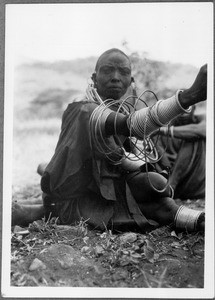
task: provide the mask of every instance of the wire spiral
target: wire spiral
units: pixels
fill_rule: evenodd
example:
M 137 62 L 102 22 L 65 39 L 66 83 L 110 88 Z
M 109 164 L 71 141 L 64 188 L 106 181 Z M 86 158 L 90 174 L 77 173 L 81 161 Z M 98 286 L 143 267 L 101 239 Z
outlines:
M 164 188 L 158 190 L 153 184 L 150 179 L 148 163 L 156 163 L 161 160 L 166 151 L 168 144 L 168 134 L 167 137 L 167 143 L 165 148 L 161 154 L 158 154 L 157 145 L 160 135 L 160 128 L 157 132 L 157 136 L 155 142 L 148 136 L 145 135 L 148 115 L 144 121 L 144 135 L 142 140 L 132 136 L 132 123 L 130 127 L 130 133 L 128 137 L 129 145 L 132 152 L 127 152 L 125 149 L 123 144 L 126 138 L 122 139 L 122 136 L 117 135 L 117 128 L 116 124 L 118 115 L 123 114 L 128 116 L 137 110 L 137 106 L 139 102 L 143 103 L 147 107 L 148 107 L 147 103 L 141 98 L 147 93 L 151 93 L 158 102 L 158 99 L 155 93 L 150 90 L 145 90 L 138 96 L 135 94 L 127 96 L 125 99 L 116 100 L 110 99 L 102 100 L 93 85 L 89 85 L 86 92 L 88 99 L 97 103 L 98 107 L 92 112 L 90 120 L 90 124 L 92 140 L 98 151 L 108 159 L 114 165 L 120 164 L 125 158 L 131 161 L 140 161 L 144 164 L 148 180 L 152 188 L 158 192 L 164 192 L 169 185 L 169 176 L 166 184 Z M 114 127 L 114 134 L 113 138 L 114 147 L 110 147 L 110 137 L 105 137 L 101 127 L 101 120 L 103 114 L 108 108 L 115 112 Z M 134 105 L 128 101 L 134 99 Z M 169 125 L 168 130 L 169 132 Z

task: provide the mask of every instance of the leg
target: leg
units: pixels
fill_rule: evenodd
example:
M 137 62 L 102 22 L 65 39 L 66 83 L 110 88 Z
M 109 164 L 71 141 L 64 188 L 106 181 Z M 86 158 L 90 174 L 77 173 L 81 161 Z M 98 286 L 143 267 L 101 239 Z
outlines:
M 166 197 L 158 199 L 158 201 L 146 202 L 139 203 L 140 208 L 144 213 L 147 218 L 154 220 L 160 224 L 163 225 L 167 225 L 173 223 L 174 223 L 174 219 L 177 211 L 179 207 L 178 206 L 174 201 L 173 199 L 168 197 Z
M 167 187 L 164 191 L 159 192 L 165 188 L 167 182 L 165 178 L 161 175 L 153 172 L 148 173 L 149 178 L 148 180 L 147 173 L 140 173 L 135 176 L 130 178 L 128 177 L 127 181 L 134 197 L 138 203 L 140 208 L 146 217 L 155 221 L 162 225 L 166 225 L 171 223 L 175 223 L 176 227 L 181 228 L 195 228 L 199 230 L 204 230 L 204 219 L 197 227 L 196 224 L 197 220 L 200 214 L 198 211 L 191 210 L 184 207 L 179 209 L 179 207 L 172 198 L 172 191 L 170 187 Z M 153 186 L 149 182 L 149 179 Z
M 43 200 L 40 198 L 36 199 L 34 199 L 26 200 L 28 199 L 24 200 L 15 200 L 14 202 L 20 205 L 30 205 L 41 204 L 41 205 L 43 204 Z
M 137 173 L 135 176 L 129 175 L 126 179 L 129 186 L 133 195 L 138 203 L 147 202 L 157 202 L 157 199 L 160 198 L 168 197 L 172 197 L 172 190 L 168 185 L 167 188 L 163 191 L 162 191 L 165 187 L 167 183 L 167 179 L 163 176 L 158 173 L 152 172 L 148 172 L 148 176 L 147 177 L 147 173 L 144 173 L 140 172 L 142 173 Z M 149 185 L 151 181 L 152 185 Z
M 33 200 L 20 200 L 12 202 L 12 226 L 18 225 L 22 226 L 26 226 L 30 223 L 36 220 L 43 218 L 45 214 L 45 212 L 42 199 L 35 199 Z M 42 176 L 47 165 L 46 163 L 43 163 L 38 166 L 37 172 Z
M 17 202 L 13 202 L 12 205 L 12 226 L 18 225 L 23 226 L 28 226 L 28 224 L 43 217 L 44 217 L 44 208 L 42 204 L 34 204 L 30 205 L 26 204 L 20 204 Z

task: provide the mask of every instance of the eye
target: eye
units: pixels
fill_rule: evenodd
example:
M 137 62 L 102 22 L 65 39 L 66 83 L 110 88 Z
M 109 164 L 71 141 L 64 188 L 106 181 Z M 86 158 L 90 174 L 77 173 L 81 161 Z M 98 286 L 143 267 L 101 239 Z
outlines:
M 107 75 L 113 73 L 115 69 L 114 67 L 110 66 L 104 66 L 100 68 L 100 71 L 105 74 Z
M 125 67 L 121 67 L 120 69 L 119 67 L 119 71 L 121 75 L 128 76 L 131 74 L 131 70 L 129 68 Z

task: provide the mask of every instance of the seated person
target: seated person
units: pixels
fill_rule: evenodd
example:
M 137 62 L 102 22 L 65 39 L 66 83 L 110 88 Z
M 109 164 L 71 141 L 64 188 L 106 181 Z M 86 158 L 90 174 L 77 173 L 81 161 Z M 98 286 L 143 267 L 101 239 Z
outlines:
M 198 114 L 195 113 L 195 105 L 189 114 L 184 114 L 174 119 L 171 123 L 170 127 L 161 127 L 158 132 L 160 136 L 154 135 L 152 139 L 155 143 L 158 151 L 161 158 L 158 164 L 161 169 L 168 167 L 170 171 L 170 184 L 174 190 L 174 198 L 187 199 L 196 199 L 205 197 L 205 168 L 206 146 L 206 117 L 204 113 Z
M 196 211 L 176 204 L 172 197 L 173 191 L 166 178 L 154 169 L 146 152 L 139 154 L 137 143 L 133 142 L 135 138 L 143 142 L 150 134 L 171 121 L 175 117 L 189 110 L 191 106 L 206 99 L 207 85 L 207 65 L 201 68 L 192 86 L 187 90 L 179 91 L 169 99 L 158 101 L 154 106 L 145 108 L 136 111 L 122 98 L 132 83 L 131 66 L 128 56 L 120 50 L 114 48 L 103 53 L 99 58 L 96 64 L 95 71 L 92 75 L 93 84 L 88 87 L 86 94 L 73 100 L 68 106 L 63 115 L 61 131 L 54 155 L 42 174 L 41 183 L 41 188 L 43 192 L 43 207 L 41 204 L 41 211 L 31 215 L 35 218 L 44 212 L 47 219 L 50 215 L 58 217 L 61 224 L 74 224 L 82 219 L 86 221 L 92 228 L 103 230 L 107 229 L 123 231 L 137 231 L 144 232 L 155 228 L 160 225 L 174 224 L 177 229 L 191 231 L 204 230 L 204 212 Z M 14 208 L 14 217 L 18 210 Z M 27 209 L 25 215 L 29 214 Z

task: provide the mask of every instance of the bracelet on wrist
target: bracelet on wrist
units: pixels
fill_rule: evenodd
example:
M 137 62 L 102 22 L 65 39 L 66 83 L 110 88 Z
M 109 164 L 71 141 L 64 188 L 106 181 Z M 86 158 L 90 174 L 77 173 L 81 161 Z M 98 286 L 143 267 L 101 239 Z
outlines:
M 171 126 L 170 129 L 170 134 L 171 138 L 174 138 L 174 126 Z
M 192 109 L 192 107 L 190 106 L 186 109 L 182 107 L 181 103 L 180 102 L 180 93 L 181 93 L 185 90 L 177 90 L 176 95 L 175 93 L 176 100 L 180 108 L 186 113 L 190 113 Z
M 164 127 L 160 127 L 160 132 L 165 136 L 169 135 L 168 134 L 168 127 L 164 126 L 166 127 L 162 126 Z

